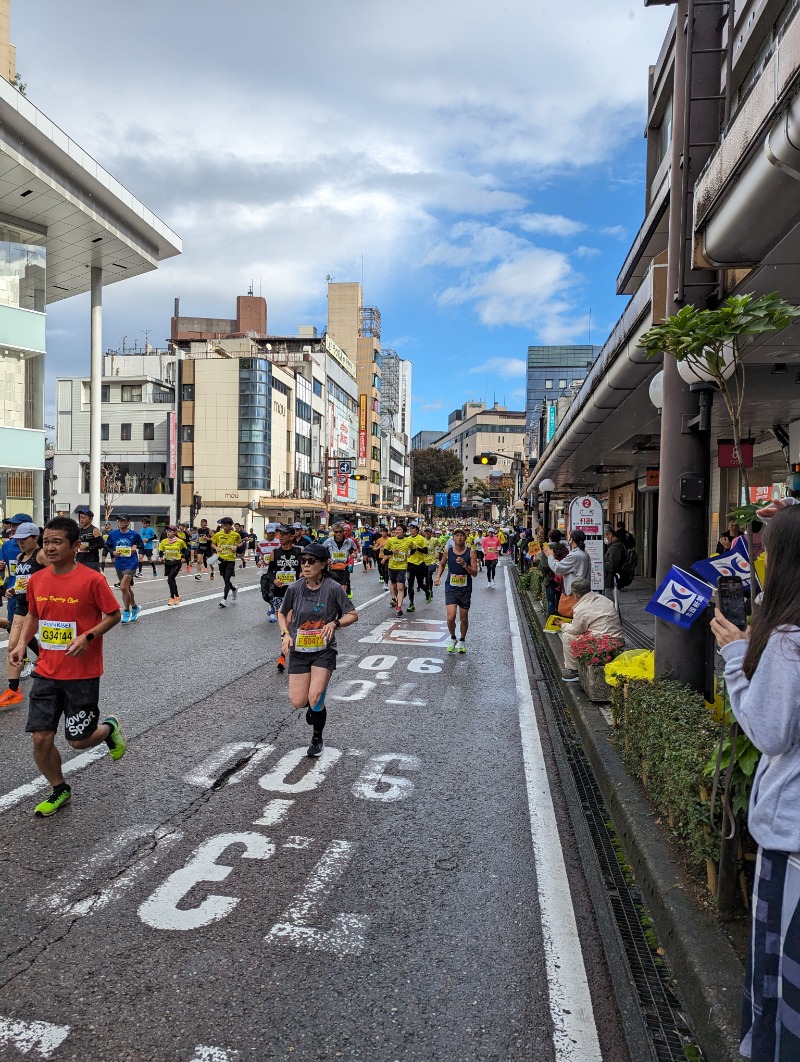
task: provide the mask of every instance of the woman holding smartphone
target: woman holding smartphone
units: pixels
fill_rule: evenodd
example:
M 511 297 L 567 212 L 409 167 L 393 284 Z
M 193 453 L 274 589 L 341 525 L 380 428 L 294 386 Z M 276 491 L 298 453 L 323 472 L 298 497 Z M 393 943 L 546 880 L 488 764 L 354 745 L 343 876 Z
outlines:
M 321 544 L 303 544 L 300 560 L 301 578 L 288 585 L 278 615 L 281 632 L 281 653 L 288 655 L 289 694 L 294 709 L 306 708 L 306 721 L 313 729 L 311 744 L 308 749 L 308 757 L 320 757 L 324 747 L 322 734 L 326 721 L 325 694 L 332 674 L 336 667 L 336 629 L 356 623 L 358 616 L 343 586 L 328 576 L 329 550 Z
M 751 629 L 742 631 L 716 610 L 710 625 L 725 661 L 725 677 L 731 705 L 738 724 L 762 754 L 753 782 L 748 815 L 748 829 L 758 844 L 749 959 L 744 995 L 742 1055 L 761 1062 L 800 1059 L 800 992 L 794 970 L 800 970 L 800 731 L 800 507 L 795 505 L 769 512 L 763 538 L 767 557 L 763 604 L 756 610 Z

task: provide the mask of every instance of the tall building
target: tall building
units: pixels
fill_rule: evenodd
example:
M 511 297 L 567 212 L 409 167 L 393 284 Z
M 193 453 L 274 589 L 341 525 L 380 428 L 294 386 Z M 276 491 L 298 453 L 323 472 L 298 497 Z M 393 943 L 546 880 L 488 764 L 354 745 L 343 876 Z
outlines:
M 358 474 L 365 475 L 366 479 L 358 481 L 358 503 L 360 508 L 378 513 L 382 501 L 382 492 L 381 427 L 381 317 L 378 308 L 364 305 L 361 283 L 328 282 L 328 333 L 355 363 L 359 398 L 358 442 L 357 459 Z
M 492 408 L 487 408 L 483 402 L 469 402 L 449 415 L 449 431 L 436 442 L 436 448 L 453 452 L 461 461 L 465 482 L 469 483 L 475 477 L 488 479 L 489 475 L 502 473 L 515 474 L 520 466 L 524 455 L 524 441 L 526 433 L 526 414 L 521 411 L 510 411 L 496 403 Z M 495 465 L 474 465 L 474 458 L 482 453 L 494 454 L 498 459 Z
M 156 269 L 160 261 L 180 253 L 182 243 L 176 235 L 8 82 L 14 77 L 14 53 L 8 37 L 9 1 L 1 0 L 0 5 L 0 317 L 0 507 L 4 514 L 28 510 L 38 522 L 44 517 L 45 436 L 44 409 L 46 307 L 53 302 L 92 291 L 92 346 L 97 355 L 101 354 L 102 287 Z M 89 459 L 88 437 L 83 451 Z M 72 411 L 64 411 L 65 423 Z
M 527 351 L 526 404 L 527 423 L 529 431 L 534 432 L 547 403 L 555 403 L 559 397 L 568 396 L 575 392 L 583 382 L 601 347 L 589 345 L 563 345 L 559 346 L 529 346 Z
M 412 438 L 411 447 L 412 450 L 425 449 L 435 445 L 438 440 L 446 433 L 442 431 L 430 431 L 424 430 L 416 433 Z
M 410 503 L 410 467 L 408 457 L 410 446 L 411 374 L 411 362 L 400 358 L 395 350 L 384 349 L 382 355 L 381 374 L 381 419 L 382 439 L 381 443 L 382 499 L 387 505 L 399 507 Z

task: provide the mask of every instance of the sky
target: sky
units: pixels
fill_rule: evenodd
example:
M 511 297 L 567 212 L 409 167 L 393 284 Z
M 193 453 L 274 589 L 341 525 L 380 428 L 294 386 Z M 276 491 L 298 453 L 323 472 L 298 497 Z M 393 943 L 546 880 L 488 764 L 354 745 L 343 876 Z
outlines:
M 165 345 L 176 296 L 185 316 L 234 317 L 236 296 L 252 288 L 268 300 L 268 332 L 293 335 L 303 323 L 325 328 L 327 275 L 338 281 L 363 281 L 365 303 L 382 311 L 382 345 L 412 361 L 413 431 L 445 429 L 449 412 L 471 398 L 525 409 L 525 356 L 529 344 L 604 342 L 626 304 L 615 292 L 615 278 L 644 216 L 645 121 L 648 66 L 656 61 L 672 9 L 632 0 L 402 0 L 138 0 L 135 4 L 94 0 L 12 0 L 11 34 L 27 96 L 182 238 L 184 252 L 152 273 L 110 286 L 104 293 L 104 347 Z M 89 295 L 58 302 L 48 309 L 48 408 L 57 375 L 89 374 Z

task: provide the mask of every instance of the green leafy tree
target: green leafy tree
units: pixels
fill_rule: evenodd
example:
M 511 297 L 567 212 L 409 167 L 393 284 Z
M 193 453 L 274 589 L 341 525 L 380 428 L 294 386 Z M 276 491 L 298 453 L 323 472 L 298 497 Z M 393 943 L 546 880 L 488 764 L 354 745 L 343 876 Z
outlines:
M 731 422 L 735 448 L 744 487 L 749 499 L 749 478 L 741 453 L 741 417 L 745 395 L 745 366 L 742 360 L 747 338 L 784 329 L 800 314 L 800 309 L 782 299 L 774 292 L 763 296 L 745 295 L 729 296 L 717 309 L 697 309 L 688 305 L 649 330 L 639 342 L 649 358 L 668 353 L 679 362 L 687 362 L 707 372 L 722 395 Z
M 416 496 L 456 491 L 461 489 L 463 481 L 463 473 L 460 460 L 455 454 L 433 447 L 411 451 L 412 485 L 412 493 Z

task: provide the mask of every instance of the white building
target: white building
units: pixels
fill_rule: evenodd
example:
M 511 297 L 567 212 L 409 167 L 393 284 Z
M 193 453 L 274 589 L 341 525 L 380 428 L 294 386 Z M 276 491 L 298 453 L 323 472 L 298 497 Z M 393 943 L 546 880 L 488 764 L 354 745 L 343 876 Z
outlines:
M 104 360 L 101 427 L 102 449 L 101 493 L 104 512 L 94 514 L 97 521 L 108 518 L 108 509 L 127 513 L 138 522 L 145 514 L 159 525 L 175 518 L 175 495 L 177 452 L 176 355 L 153 350 L 143 354 L 106 354 Z M 89 450 L 90 384 L 88 377 L 64 377 L 56 381 L 56 446 L 54 458 L 53 508 L 55 512 L 70 513 L 76 506 L 89 504 Z

